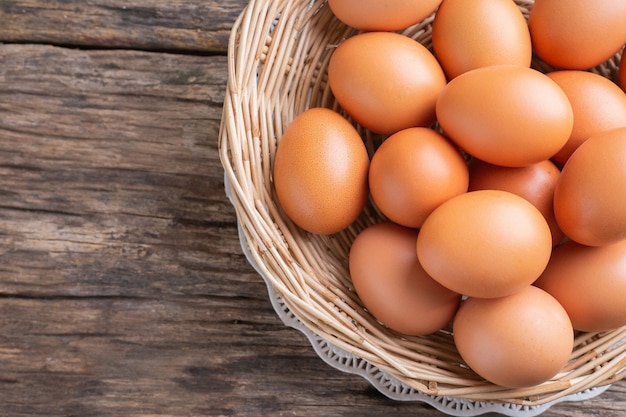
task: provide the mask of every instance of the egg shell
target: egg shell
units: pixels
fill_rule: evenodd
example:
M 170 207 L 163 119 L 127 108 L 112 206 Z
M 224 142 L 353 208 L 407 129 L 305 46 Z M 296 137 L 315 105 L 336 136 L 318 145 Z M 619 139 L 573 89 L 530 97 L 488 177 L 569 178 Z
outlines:
M 534 51 L 547 63 L 557 68 L 585 70 L 601 64 L 618 52 L 626 42 L 626 3 L 622 0 L 535 0 L 529 15 L 529 25 Z
M 614 243 L 626 237 L 626 128 L 617 128 L 597 134 L 586 140 L 571 156 L 563 168 L 555 189 L 554 202 L 555 215 L 560 228 L 572 241 L 591 246 L 601 246 Z
M 328 80 L 332 93 L 342 108 L 356 121 L 364 127 L 376 133 L 389 135 L 406 128 L 432 125 L 435 121 L 435 104 L 440 92 L 447 82 L 440 65 L 430 51 L 420 43 L 406 36 L 393 32 L 368 32 L 355 35 L 345 40 L 332 52 L 328 67 Z
M 401 130 L 387 138 L 375 152 L 370 163 L 369 183 L 372 199 L 383 214 L 393 221 L 404 226 L 416 228 L 420 227 L 426 218 L 437 206 L 451 198 L 467 191 L 468 185 L 468 168 L 462 153 L 442 135 L 433 129 L 420 127 Z
M 461 296 L 440 285 L 429 276 L 420 265 L 415 252 L 416 230 L 402 227 L 389 221 L 370 226 L 359 233 L 352 244 L 349 255 L 349 266 L 351 278 L 358 296 L 372 315 L 389 328 L 401 333 L 411 335 L 425 335 L 440 330 L 451 322 L 461 300 Z
M 361 213 L 367 201 L 369 192 L 367 182 L 369 166 L 369 157 L 364 144 L 358 132 L 343 116 L 332 110 L 324 108 L 312 108 L 298 115 L 288 126 L 278 144 L 274 161 L 273 176 L 277 199 L 287 216 L 300 227 L 310 232 L 318 234 L 331 234 L 342 230 L 355 221 Z
M 504 167 L 487 163 L 474 158 L 469 162 L 469 181 L 468 190 L 472 191 L 488 189 L 501 190 L 511 192 L 524 198 L 535 206 L 544 216 L 551 230 L 553 246 L 557 244 L 563 240 L 564 236 L 558 225 L 554 214 L 553 203 L 554 192 L 560 173 L 558 167 L 548 159 L 540 162 L 522 167 Z
M 471 297 L 492 298 L 513 294 L 536 280 L 544 270 L 550 257 L 552 246 L 552 236 L 546 220 L 536 207 L 520 196 L 502 190 L 480 190 L 462 194 L 445 202 L 434 210 L 421 227 L 416 246 L 419 261 L 430 276 L 449 289 Z
M 363 31 L 397 31 L 418 23 L 433 13 L 437 8 L 442 0 L 388 0 L 384 1 L 376 0 L 328 0 L 328 5 L 338 19 L 347 25 Z
M 552 160 L 562 166 L 581 143 L 590 137 L 605 130 L 626 126 L 626 95 L 621 88 L 608 78 L 592 72 L 577 70 L 561 70 L 545 74 L 558 84 L 566 94 L 573 109 L 574 120 L 572 132 L 564 147 L 553 156 Z
M 451 80 L 441 93 L 436 104 L 436 112 L 440 126 L 449 137 L 468 153 L 486 162 L 504 166 L 522 166 L 542 161 L 550 158 L 564 146 L 571 134 L 573 126 L 573 111 L 566 95 L 558 85 L 543 73 L 531 68 L 509 65 L 496 65 L 468 71 Z
M 621 241 L 615 244 L 599 247 L 585 246 L 572 241 L 569 241 L 555 248 L 547 268 L 535 284 L 555 297 L 566 310 L 576 330 L 588 332 L 598 332 L 611 330 L 626 325 L 626 241 Z
M 469 70 L 485 66 L 501 64 L 519 65 L 529 67 L 532 59 L 532 47 L 529 29 L 525 18 L 518 6 L 512 0 L 444 0 L 438 9 L 433 22 L 432 40 L 435 53 L 449 80 Z
M 492 383 L 509 388 L 520 388 L 534 386 L 549 380 L 557 374 L 567 363 L 573 350 L 574 332 L 569 317 L 559 302 L 546 292 L 534 286 L 528 286 L 513 295 L 492 299 L 469 298 L 462 303 L 454 319 L 453 334 L 456 347 L 467 365 L 479 375 Z

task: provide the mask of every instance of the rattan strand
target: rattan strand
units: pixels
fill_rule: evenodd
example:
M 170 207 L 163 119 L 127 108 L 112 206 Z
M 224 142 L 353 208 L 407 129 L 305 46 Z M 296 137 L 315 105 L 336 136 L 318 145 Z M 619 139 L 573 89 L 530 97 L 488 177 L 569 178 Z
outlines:
M 234 25 L 230 39 L 228 61 L 229 76 L 219 137 L 220 157 L 230 184 L 238 220 L 253 257 L 263 273 L 291 311 L 304 325 L 336 346 L 356 355 L 415 389 L 426 394 L 452 396 L 480 401 L 498 401 L 527 405 L 543 404 L 573 393 L 614 382 L 626 376 L 626 327 L 602 334 L 583 333 L 577 336 L 570 363 L 552 380 L 538 386 L 521 389 L 509 389 L 486 383 L 462 364 L 448 329 L 426 337 L 407 337 L 386 329 L 364 310 L 352 287 L 347 267 L 347 256 L 351 242 L 360 230 L 383 219 L 370 203 L 359 220 L 338 235 L 318 236 L 303 232 L 287 219 L 275 201 L 271 175 L 273 156 L 282 133 L 295 116 L 310 107 L 323 106 L 342 112 L 330 92 L 325 71 L 333 48 L 356 32 L 335 19 L 324 0 L 252 0 Z M 431 49 L 431 17 L 402 32 Z M 615 80 L 620 59 L 617 55 L 593 71 Z M 358 126 L 370 154 L 382 139 Z M 516 0 L 520 9 L 527 17 L 533 1 Z M 545 72 L 551 68 L 535 59 L 532 66 Z

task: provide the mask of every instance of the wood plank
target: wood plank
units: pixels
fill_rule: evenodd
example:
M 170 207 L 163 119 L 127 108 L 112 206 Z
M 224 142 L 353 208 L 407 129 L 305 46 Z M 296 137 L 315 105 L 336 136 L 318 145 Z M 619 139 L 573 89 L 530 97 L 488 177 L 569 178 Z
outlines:
M 151 50 L 186 51 L 204 53 L 225 53 L 231 26 L 246 4 L 247 0 L 228 0 L 217 2 L 198 0 L 156 0 L 136 4 L 123 0 L 90 0 L 78 1 L 56 0 L 1 0 L 0 8 L 0 42 L 39 43 L 48 43 L 60 45 Z
M 12 335 L 2 341 L 0 383 L 3 394 L 0 404 L 4 412 L 13 416 L 39 415 L 58 416 L 223 416 L 279 416 L 287 414 L 313 416 L 341 415 L 346 416 L 434 416 L 432 409 L 424 404 L 395 402 L 384 397 L 371 388 L 365 380 L 333 370 L 316 357 L 301 336 L 278 323 L 262 302 L 223 300 L 183 296 L 156 300 L 112 298 L 88 299 L 5 299 L 0 302 L 0 312 L 11 319 L 1 321 L 0 332 Z M 624 406 L 625 387 L 621 384 L 602 397 L 582 403 L 565 403 L 553 406 L 548 414 L 553 417 L 598 416 L 619 416 Z
M 0 236 L 11 241 L 2 243 L 8 276 L 19 273 L 20 281 L 0 278 L 0 286 L 4 293 L 20 293 L 26 289 L 50 295 L 66 293 L 70 288 L 86 295 L 101 290 L 97 282 L 107 282 L 112 291 L 133 292 L 133 276 L 140 273 L 153 278 L 149 283 L 156 288 L 165 287 L 169 274 L 179 274 L 182 262 L 190 267 L 208 261 L 213 270 L 230 271 L 229 258 L 210 257 L 210 253 L 221 253 L 224 238 L 235 244 L 233 211 L 224 197 L 221 167 L 216 150 L 223 92 L 225 87 L 225 57 L 196 57 L 131 52 L 81 51 L 51 47 L 4 45 L 0 48 L 0 61 L 4 63 L 0 71 L 0 169 L 3 174 Z M 47 266 L 65 272 L 64 286 L 36 286 L 43 269 L 53 258 L 55 263 Z M 203 285 L 198 277 L 190 274 L 186 280 L 179 280 L 177 291 Z M 143 291 L 144 281 L 136 291 Z
M 226 59 L 222 56 L 198 56 L 132 51 L 79 50 L 42 45 L 4 45 L 0 49 L 0 286 L 0 414 L 14 416 L 260 416 L 304 415 L 309 416 L 433 416 L 433 409 L 423 404 L 398 402 L 387 399 L 362 378 L 334 370 L 317 357 L 304 335 L 283 325 L 271 307 L 263 281 L 247 263 L 239 247 L 234 212 L 224 195 L 222 171 L 217 152 L 217 139 L 226 74 Z M 620 416 L 626 408 L 626 383 L 620 382 L 599 398 L 579 404 L 560 404 L 550 409 L 550 417 Z

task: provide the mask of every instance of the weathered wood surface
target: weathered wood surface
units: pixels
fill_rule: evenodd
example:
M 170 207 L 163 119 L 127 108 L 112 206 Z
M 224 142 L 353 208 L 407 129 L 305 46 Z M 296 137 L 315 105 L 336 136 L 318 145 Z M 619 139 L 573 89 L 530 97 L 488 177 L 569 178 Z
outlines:
M 202 0 L 161 0 L 139 1 L 116 0 L 1 0 L 0 5 L 0 42 L 36 42 L 75 46 L 164 50 L 186 51 L 204 53 L 225 52 L 231 25 L 246 2 L 242 0 L 222 0 L 218 2 Z
M 217 141 L 226 76 L 225 33 L 245 2 L 187 2 L 77 1 L 1 0 L 0 9 L 0 97 L 0 416 L 335 416 L 439 416 L 429 406 L 386 399 L 361 378 L 335 371 L 318 358 L 303 335 L 283 325 L 272 309 L 263 282 L 245 260 L 237 240 L 235 214 L 223 192 L 223 172 L 218 158 Z M 545 415 L 616 417 L 626 412 L 626 384 L 621 381 L 600 397 L 583 403 L 555 405 Z M 175 13 L 171 10 L 197 10 L 211 41 L 187 40 L 183 47 L 178 36 L 158 31 L 144 38 L 152 26 L 197 29 L 189 13 Z M 93 16 L 100 16 L 102 27 L 88 39 L 80 29 L 93 24 Z M 111 49 L 113 39 L 126 39 L 125 50 Z M 20 7 L 29 12 L 19 20 Z

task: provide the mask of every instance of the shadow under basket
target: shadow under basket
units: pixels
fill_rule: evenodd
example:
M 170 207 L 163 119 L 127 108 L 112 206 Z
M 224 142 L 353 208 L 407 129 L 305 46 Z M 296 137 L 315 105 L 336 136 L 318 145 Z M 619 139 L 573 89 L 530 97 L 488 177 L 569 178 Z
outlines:
M 351 242 L 362 229 L 384 219 L 372 204 L 368 204 L 358 220 L 342 232 L 331 235 L 314 235 L 301 230 L 286 217 L 277 203 L 272 181 L 273 160 L 278 143 L 285 129 L 296 116 L 311 107 L 327 107 L 346 115 L 335 101 L 327 82 L 326 68 L 334 47 L 357 32 L 335 19 L 325 0 L 252 0 L 236 21 L 231 34 L 228 55 L 228 81 L 219 140 L 220 158 L 224 167 L 226 191 L 236 211 L 242 245 L 248 259 L 267 283 L 271 301 L 284 323 L 305 332 L 319 356 L 337 368 L 364 376 L 383 393 L 394 399 L 424 401 L 452 415 L 476 415 L 490 410 L 512 415 L 535 415 L 556 402 L 589 398 L 626 375 L 626 327 L 603 333 L 577 333 L 570 362 L 558 375 L 543 384 L 523 389 L 504 388 L 484 381 L 465 365 L 456 350 L 450 329 L 444 329 L 430 336 L 411 337 L 394 333 L 377 322 L 363 307 L 351 283 L 347 260 Z M 432 16 L 402 32 L 431 49 Z M 592 70 L 616 80 L 620 54 Z M 370 153 L 382 139 L 357 125 Z M 533 1 L 517 1 L 520 8 L 527 17 Z M 532 67 L 545 71 L 550 68 L 535 60 Z

